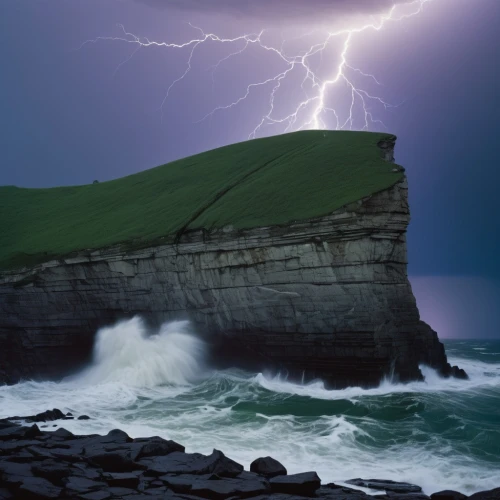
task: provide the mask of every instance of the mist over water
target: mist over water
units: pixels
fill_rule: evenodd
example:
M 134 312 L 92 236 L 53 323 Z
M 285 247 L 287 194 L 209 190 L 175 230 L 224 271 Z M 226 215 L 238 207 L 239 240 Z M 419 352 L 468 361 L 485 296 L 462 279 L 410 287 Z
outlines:
M 158 435 L 183 443 L 189 452 L 209 453 L 216 448 L 248 467 L 251 461 L 260 456 L 270 455 L 283 462 L 290 473 L 316 470 L 324 482 L 345 480 L 356 476 L 409 481 L 421 485 L 428 494 L 443 489 L 455 489 L 468 493 L 500 486 L 500 341 L 449 341 L 446 345 L 451 362 L 465 369 L 471 377 L 471 381 L 443 380 L 430 368 L 422 367 L 426 381 L 402 385 L 385 381 L 377 388 L 367 390 L 355 387 L 339 390 L 326 390 L 320 381 L 305 385 L 291 383 L 281 378 L 235 370 L 212 372 L 204 366 L 205 351 L 203 343 L 190 333 L 188 322 L 175 322 L 164 325 L 152 335 L 139 317 L 100 330 L 97 337 L 92 365 L 80 374 L 59 382 L 30 382 L 0 387 L 0 417 L 18 414 L 31 414 L 54 407 L 92 417 L 89 421 L 64 421 L 62 426 L 76 433 L 105 433 L 114 428 L 121 428 L 134 437 Z

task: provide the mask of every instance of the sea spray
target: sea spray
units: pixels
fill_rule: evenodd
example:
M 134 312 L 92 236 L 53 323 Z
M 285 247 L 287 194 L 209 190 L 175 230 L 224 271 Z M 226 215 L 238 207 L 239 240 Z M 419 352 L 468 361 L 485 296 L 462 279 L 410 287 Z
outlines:
M 128 386 L 150 388 L 163 385 L 186 385 L 199 380 L 202 373 L 205 351 L 203 342 L 189 332 L 189 322 L 183 321 L 164 323 L 158 333 L 151 334 L 140 317 L 120 322 L 113 326 L 100 329 L 97 334 L 94 350 L 94 364 L 77 378 L 84 384 L 100 384 L 112 382 L 119 382 Z

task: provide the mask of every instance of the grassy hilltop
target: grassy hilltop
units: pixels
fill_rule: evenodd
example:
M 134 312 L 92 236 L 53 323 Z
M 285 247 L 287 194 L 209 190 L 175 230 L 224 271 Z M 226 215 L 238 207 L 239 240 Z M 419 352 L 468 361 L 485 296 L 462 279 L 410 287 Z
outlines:
M 141 244 L 154 243 L 161 237 L 174 236 L 187 229 L 221 227 L 229 225 L 239 228 L 275 225 L 326 215 L 346 204 L 389 187 L 402 178 L 402 174 L 392 172 L 394 165 L 384 161 L 377 142 L 394 136 L 379 133 L 306 131 L 240 143 L 210 151 L 112 181 L 80 186 L 43 189 L 30 189 L 11 186 L 0 187 L 0 269 L 17 268 L 63 256 L 79 250 L 101 248 L 117 244 Z

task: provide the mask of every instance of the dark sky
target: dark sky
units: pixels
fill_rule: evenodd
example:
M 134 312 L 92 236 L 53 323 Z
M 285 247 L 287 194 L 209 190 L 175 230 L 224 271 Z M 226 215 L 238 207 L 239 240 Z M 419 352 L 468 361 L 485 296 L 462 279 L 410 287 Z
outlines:
M 226 60 L 213 72 L 216 62 L 244 48 L 244 40 L 230 44 L 209 41 L 195 48 L 191 72 L 171 92 L 160 111 L 167 89 L 186 69 L 191 47 L 180 49 L 139 45 L 118 40 L 103 40 L 80 47 L 84 41 L 101 36 L 125 38 L 118 24 L 141 39 L 180 44 L 203 35 L 188 22 L 226 39 L 266 29 L 261 42 L 268 47 L 279 47 L 285 37 L 284 54 L 297 54 L 324 40 L 327 31 L 342 31 L 378 21 L 394 2 L 389 0 L 261 0 L 251 1 L 205 0 L 1 0 L 0 5 L 0 184 L 37 187 L 87 183 L 115 178 L 214 147 L 246 139 L 267 112 L 273 83 L 252 88 L 247 100 L 196 123 L 216 107 L 229 105 L 245 94 L 247 85 L 273 78 L 290 67 L 275 53 L 251 42 L 245 51 Z M 500 170 L 497 152 L 500 136 L 500 0 L 428 0 L 418 15 L 386 24 L 380 31 L 368 30 L 352 35 L 347 56 L 348 65 L 374 75 L 381 85 L 351 69 L 344 70 L 350 81 L 359 89 L 398 106 L 386 109 L 374 100 L 367 99 L 368 110 L 388 128 L 370 121 L 369 130 L 387 130 L 398 135 L 396 158 L 408 171 L 412 220 L 409 231 L 409 270 L 423 317 L 445 336 L 479 337 L 500 336 L 500 223 L 498 206 Z M 273 118 L 282 119 L 318 90 L 308 82 L 301 87 L 304 75 L 298 66 L 283 82 L 276 96 Z M 326 50 L 308 60 L 321 82 L 335 77 L 345 37 L 334 37 Z M 335 107 L 343 123 L 350 104 L 350 86 L 343 80 L 326 91 L 325 107 Z M 303 108 L 292 128 L 303 126 L 313 114 L 315 105 Z M 287 126 L 278 124 L 262 126 L 257 136 L 281 133 Z M 359 98 L 355 99 L 353 129 L 364 127 Z M 400 17 L 415 10 L 416 3 L 402 2 L 395 12 Z M 332 111 L 319 114 L 326 127 L 335 128 L 336 122 Z

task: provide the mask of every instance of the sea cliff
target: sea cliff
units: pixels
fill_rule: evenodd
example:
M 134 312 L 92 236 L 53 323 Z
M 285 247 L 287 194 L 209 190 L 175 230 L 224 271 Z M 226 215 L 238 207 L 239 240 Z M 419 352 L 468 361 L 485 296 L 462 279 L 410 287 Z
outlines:
M 427 364 L 445 375 L 466 376 L 464 372 L 448 364 L 444 349 L 435 332 L 421 320 L 407 275 L 406 231 L 410 220 L 407 181 L 402 168 L 393 163 L 394 137 L 378 141 L 376 148 L 386 164 L 384 174 L 395 176 L 383 188 L 354 199 L 325 215 L 248 228 L 204 223 L 203 218 L 235 185 L 228 188 L 199 210 L 172 237 L 136 246 L 119 244 L 99 249 L 80 249 L 68 255 L 20 269 L 3 269 L 0 279 L 0 380 L 14 382 L 24 377 L 54 377 L 75 369 L 89 360 L 95 332 L 98 328 L 134 315 L 140 315 L 154 326 L 170 320 L 188 319 L 210 347 L 212 361 L 217 364 L 280 371 L 292 377 L 306 380 L 321 378 L 335 388 L 355 385 L 374 386 L 387 376 L 404 381 L 422 379 L 419 364 Z M 314 176 L 314 164 L 308 167 Z M 192 222 L 200 219 L 199 228 Z

